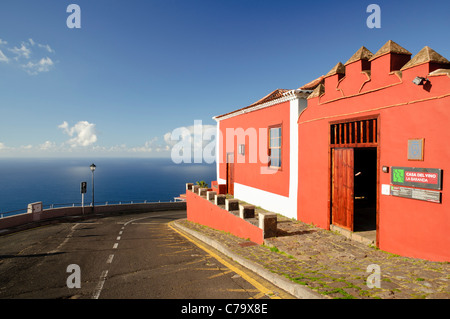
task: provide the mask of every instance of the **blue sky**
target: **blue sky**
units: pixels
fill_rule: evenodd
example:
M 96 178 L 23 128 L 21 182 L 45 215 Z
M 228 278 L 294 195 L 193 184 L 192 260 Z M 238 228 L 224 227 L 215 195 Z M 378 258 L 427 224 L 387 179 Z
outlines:
M 171 143 L 167 139 L 176 127 L 192 127 L 197 119 L 208 129 L 215 124 L 211 117 L 249 105 L 277 88 L 294 89 L 326 73 L 339 61 L 344 62 L 363 45 L 374 53 L 389 40 L 393 40 L 414 54 L 427 45 L 450 60 L 450 45 L 448 34 L 450 30 L 450 1 L 286 1 L 242 0 L 238 1 L 150 0 L 27 0 L 1 0 L 0 6 L 0 157 L 124 156 L 129 157 L 170 156 Z M 66 26 L 67 6 L 73 2 L 81 7 L 81 29 L 71 29 Z M 371 29 L 366 26 L 367 6 L 373 2 L 381 7 L 381 29 Z

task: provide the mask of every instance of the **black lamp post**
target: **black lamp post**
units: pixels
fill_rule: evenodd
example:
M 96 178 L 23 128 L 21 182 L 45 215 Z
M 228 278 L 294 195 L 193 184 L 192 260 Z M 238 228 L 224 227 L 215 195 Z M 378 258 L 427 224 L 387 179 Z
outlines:
M 93 212 L 94 210 L 94 172 L 96 168 L 96 165 L 95 164 L 91 164 L 90 167 L 91 172 L 92 170 L 92 202 Z

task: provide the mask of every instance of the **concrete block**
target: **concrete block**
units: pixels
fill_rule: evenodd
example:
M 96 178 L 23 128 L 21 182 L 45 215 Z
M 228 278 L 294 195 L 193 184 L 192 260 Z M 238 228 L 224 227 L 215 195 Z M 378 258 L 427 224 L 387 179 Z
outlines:
M 237 199 L 225 199 L 225 210 L 229 211 L 238 210 L 239 210 L 239 200 Z
M 239 205 L 239 210 L 240 218 L 244 219 L 245 218 L 254 218 L 255 216 L 255 206 L 253 205 L 241 205 L 243 204 Z
M 277 230 L 277 216 L 275 213 L 265 212 L 259 212 L 259 228 L 263 229 L 264 238 L 272 237 L 276 236 Z
M 217 192 L 215 191 L 207 191 L 206 196 L 208 201 L 209 199 L 210 201 L 215 199 L 215 197 L 217 194 Z
M 208 191 L 208 188 L 199 188 L 198 191 L 198 195 L 201 196 L 206 196 L 206 192 Z
M 198 194 L 198 191 L 200 187 L 197 185 L 192 185 L 192 189 L 191 187 L 192 192 L 195 192 L 193 193 Z
M 214 201 L 215 205 L 225 205 L 225 203 L 226 195 L 220 194 L 218 194 L 214 196 Z
M 186 183 L 186 190 L 191 190 L 193 185 L 193 183 Z
M 42 202 L 34 202 L 36 203 L 32 203 L 28 204 L 27 209 L 27 213 L 28 213 L 32 214 L 33 218 L 33 221 L 39 221 L 41 218 L 41 214 L 43 209 Z

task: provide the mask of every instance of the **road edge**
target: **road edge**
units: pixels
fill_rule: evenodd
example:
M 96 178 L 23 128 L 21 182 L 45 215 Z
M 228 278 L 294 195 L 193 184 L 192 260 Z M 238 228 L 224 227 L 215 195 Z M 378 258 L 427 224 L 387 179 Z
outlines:
M 194 230 L 188 228 L 182 225 L 176 220 L 168 223 L 179 230 L 191 235 L 197 239 L 210 246 L 227 256 L 247 269 L 253 272 L 299 299 L 329 299 L 324 296 L 311 290 L 310 288 L 304 287 L 289 280 L 277 274 L 273 273 L 261 266 L 233 252 L 223 245 L 215 240 Z

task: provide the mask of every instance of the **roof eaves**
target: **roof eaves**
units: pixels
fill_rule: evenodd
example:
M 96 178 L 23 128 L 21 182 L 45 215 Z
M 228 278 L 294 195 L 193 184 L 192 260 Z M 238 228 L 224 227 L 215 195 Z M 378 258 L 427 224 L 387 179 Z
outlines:
M 285 90 L 280 97 L 261 103 L 256 102 L 246 107 L 224 114 L 212 117 L 214 120 L 218 121 L 222 120 L 243 114 L 255 111 L 281 103 L 292 100 L 296 98 L 306 98 L 313 92 L 310 90 L 304 90 L 297 89 L 293 90 Z

